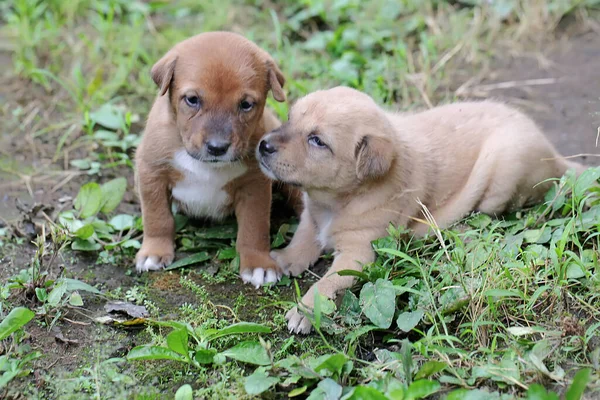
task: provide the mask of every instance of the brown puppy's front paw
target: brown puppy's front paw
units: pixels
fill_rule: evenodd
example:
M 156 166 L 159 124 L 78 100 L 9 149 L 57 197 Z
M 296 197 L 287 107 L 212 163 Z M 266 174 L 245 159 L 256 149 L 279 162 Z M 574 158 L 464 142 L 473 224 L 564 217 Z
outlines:
M 261 286 L 268 283 L 271 284 L 278 282 L 282 275 L 282 271 L 268 253 L 253 253 L 251 254 L 240 254 L 240 276 L 244 283 L 250 283 L 257 289 Z
M 312 329 L 312 325 L 309 319 L 303 314 L 299 311 L 297 307 L 293 307 L 286 315 L 286 319 L 288 320 L 288 329 L 291 333 L 302 334 L 306 334 L 310 333 Z
M 294 254 L 294 252 L 287 249 L 277 250 L 271 251 L 270 256 L 277 264 L 286 275 L 297 276 L 299 275 L 308 269 L 312 263 L 303 261 L 301 255 Z
M 145 238 L 141 247 L 136 256 L 136 271 L 139 273 L 149 271 L 159 270 L 171 264 L 174 259 L 174 246 L 172 240 L 164 238 Z

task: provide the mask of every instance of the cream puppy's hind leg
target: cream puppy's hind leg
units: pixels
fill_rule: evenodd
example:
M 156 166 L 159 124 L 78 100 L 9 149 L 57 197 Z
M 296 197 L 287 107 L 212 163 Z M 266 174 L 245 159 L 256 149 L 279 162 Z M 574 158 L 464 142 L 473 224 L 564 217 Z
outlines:
M 298 276 L 316 262 L 321 254 L 322 248 L 317 239 L 317 229 L 307 207 L 302 212 L 299 225 L 289 245 L 285 248 L 281 250 L 273 250 L 270 254 L 285 274 L 294 276 Z

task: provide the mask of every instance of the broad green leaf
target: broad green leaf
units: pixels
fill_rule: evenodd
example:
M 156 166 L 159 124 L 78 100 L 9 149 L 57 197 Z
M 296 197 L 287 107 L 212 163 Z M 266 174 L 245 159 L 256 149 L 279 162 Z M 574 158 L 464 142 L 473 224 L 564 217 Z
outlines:
M 266 391 L 279 382 L 279 378 L 275 377 L 270 377 L 262 368 L 258 368 L 254 373 L 246 378 L 244 383 L 244 387 L 248 395 L 258 395 Z
M 588 169 L 581 174 L 577 179 L 573 188 L 573 195 L 576 199 L 580 199 L 584 196 L 586 191 L 600 178 L 600 168 L 597 167 Z
M 57 307 L 64 295 L 67 291 L 67 286 L 65 282 L 59 279 L 55 284 L 52 290 L 48 295 L 47 301 L 50 306 Z
M 84 240 L 86 240 L 91 237 L 94 233 L 94 229 L 93 225 L 89 224 L 88 224 L 81 227 L 75 231 L 74 235 L 78 238 Z
M 83 301 L 81 295 L 77 292 L 73 292 L 69 298 L 69 304 L 73 306 L 79 307 L 83 306 Z
M 424 363 L 419 370 L 415 376 L 415 380 L 418 380 L 428 378 L 433 375 L 443 370 L 447 367 L 447 363 L 436 361 L 429 361 Z
M 388 398 L 382 393 L 374 388 L 365 386 L 359 386 L 354 389 L 351 396 L 346 399 L 349 400 L 388 400 Z
M 267 365 L 272 364 L 268 354 L 261 344 L 255 341 L 244 341 L 231 348 L 220 353 L 222 355 L 233 359 L 242 362 L 257 365 Z
M 106 214 L 112 211 L 117 208 L 123 197 L 127 188 L 127 181 L 125 177 L 120 177 L 107 182 L 101 185 L 102 201 L 101 212 Z
M 585 277 L 585 272 L 580 265 L 579 265 L 575 263 L 571 263 L 567 266 L 566 276 L 570 279 L 579 279 Z
M 214 339 L 229 335 L 241 334 L 250 333 L 270 333 L 271 329 L 268 327 L 260 324 L 254 323 L 244 322 L 240 322 L 220 329 L 216 332 L 207 336 L 207 340 L 214 340 Z
M 134 224 L 134 217 L 130 215 L 124 214 L 120 214 L 110 219 L 109 224 L 111 226 L 116 230 L 119 231 L 129 230 L 133 228 Z
M 551 391 L 548 392 L 542 385 L 538 384 L 533 384 L 529 386 L 527 393 L 527 400 L 559 400 L 559 396 L 555 393 Z
M 334 354 L 326 359 L 319 365 L 315 368 L 315 372 L 319 373 L 323 370 L 329 371 L 331 375 L 337 374 L 338 376 L 348 358 L 343 354 Z
M 582 369 L 576 373 L 570 386 L 566 393 L 565 400 L 580 400 L 582 397 L 586 388 L 590 381 L 591 369 L 587 368 Z
M 177 261 L 173 263 L 163 270 L 171 270 L 180 268 L 198 263 L 211 259 L 211 256 L 206 252 L 200 252 L 193 255 Z
M 74 202 L 75 209 L 79 212 L 79 216 L 83 219 L 96 215 L 102 206 L 102 192 L 99 185 L 93 181 L 82 186 Z
M 499 289 L 489 289 L 484 292 L 484 296 L 495 297 L 503 298 L 504 297 L 511 297 L 522 298 L 522 296 L 517 290 Z
M 11 334 L 27 324 L 30 320 L 34 318 L 35 314 L 34 312 L 24 307 L 17 307 L 12 310 L 0 323 L 0 340 L 4 340 Z
M 187 330 L 183 329 L 179 329 L 173 331 L 167 335 L 166 340 L 168 348 L 184 356 L 186 359 L 189 358 L 188 347 L 188 335 Z
M 304 386 L 299 387 L 292 390 L 288 393 L 288 397 L 291 398 L 298 396 L 305 393 L 308 388 L 305 384 Z
M 212 364 L 214 360 L 215 355 L 217 354 L 216 350 L 212 349 L 201 349 L 197 351 L 196 351 L 194 355 L 194 359 L 200 364 Z
M 141 242 L 140 244 L 139 240 L 130 239 L 125 241 L 120 244 L 120 247 L 125 248 L 132 248 L 139 249 L 141 246 Z
M 44 288 L 39 288 L 39 287 L 35 289 L 36 296 L 38 300 L 42 303 L 44 303 L 47 301 L 48 295 L 47 290 Z
M 188 384 L 184 384 L 176 391 L 175 396 L 175 400 L 193 400 L 193 391 L 192 387 Z
M 418 310 L 413 312 L 404 312 L 398 316 L 397 321 L 398 328 L 404 332 L 408 332 L 412 330 L 421 320 L 424 315 L 424 310 Z
M 71 247 L 73 250 L 80 251 L 97 251 L 101 249 L 102 248 L 101 244 L 96 242 L 90 238 L 86 240 L 76 239 L 72 242 Z
M 360 295 L 360 301 L 363 312 L 369 319 L 372 323 L 381 328 L 386 329 L 390 327 L 392 322 L 395 310 L 395 303 L 396 293 L 393 285 L 389 280 L 379 279 L 374 284 L 370 282 L 366 283 L 361 290 Z
M 279 229 L 271 245 L 271 248 L 276 248 L 280 247 L 284 242 L 285 244 L 285 236 L 288 232 L 290 227 L 289 224 L 282 224 Z
M 132 349 L 129 353 L 126 358 L 129 360 L 171 360 L 176 361 L 185 362 L 186 360 L 182 355 L 169 349 L 164 347 L 154 346 L 139 346 Z
M 306 400 L 339 400 L 342 394 L 343 388 L 337 383 L 333 380 L 329 378 L 319 382 L 316 389 L 312 391 L 310 396 Z
M 97 294 L 102 293 L 98 289 L 84 282 L 75 279 L 67 278 L 60 278 L 55 282 L 62 283 L 66 284 L 67 291 L 81 290 Z
M 435 393 L 441 389 L 441 384 L 438 382 L 424 379 L 420 379 L 413 382 L 408 388 L 405 394 L 405 400 L 421 399 L 431 395 L 431 394 Z
M 113 105 L 108 103 L 103 105 L 97 110 L 93 112 L 89 113 L 90 120 L 101 126 L 115 131 L 121 128 L 125 125 L 125 121 L 124 117 L 123 112 Z

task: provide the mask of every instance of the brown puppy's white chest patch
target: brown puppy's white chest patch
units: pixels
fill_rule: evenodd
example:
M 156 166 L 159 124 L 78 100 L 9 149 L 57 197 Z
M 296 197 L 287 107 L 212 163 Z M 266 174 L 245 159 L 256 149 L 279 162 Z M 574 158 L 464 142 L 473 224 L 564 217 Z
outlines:
M 201 217 L 209 217 L 215 219 L 222 219 L 228 214 L 231 203 L 231 199 L 224 187 L 231 181 L 237 178 L 246 172 L 247 168 L 244 164 L 237 162 L 220 165 L 216 163 L 214 165 L 194 159 L 182 148 L 174 154 L 172 166 L 183 175 L 183 179 L 177 182 L 172 189 L 172 196 L 184 213 L 190 216 Z

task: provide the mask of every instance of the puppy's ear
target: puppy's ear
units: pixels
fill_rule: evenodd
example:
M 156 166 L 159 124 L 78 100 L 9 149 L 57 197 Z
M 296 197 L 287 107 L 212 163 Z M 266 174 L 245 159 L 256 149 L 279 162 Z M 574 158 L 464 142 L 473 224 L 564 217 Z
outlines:
M 170 86 L 172 80 L 177 59 L 176 55 L 169 52 L 158 61 L 154 65 L 151 70 L 151 74 L 152 78 L 156 84 L 159 88 L 160 95 L 162 96 L 166 93 Z
M 283 92 L 283 87 L 285 83 L 285 79 L 282 72 L 274 61 L 269 57 L 266 64 L 268 71 L 268 80 L 270 88 L 273 94 L 274 99 L 279 102 L 283 102 L 287 99 L 284 90 Z
M 393 159 L 393 145 L 389 139 L 377 136 L 365 135 L 357 145 L 355 150 L 356 164 L 356 173 L 359 180 L 372 179 L 380 177 L 386 174 L 390 169 Z

